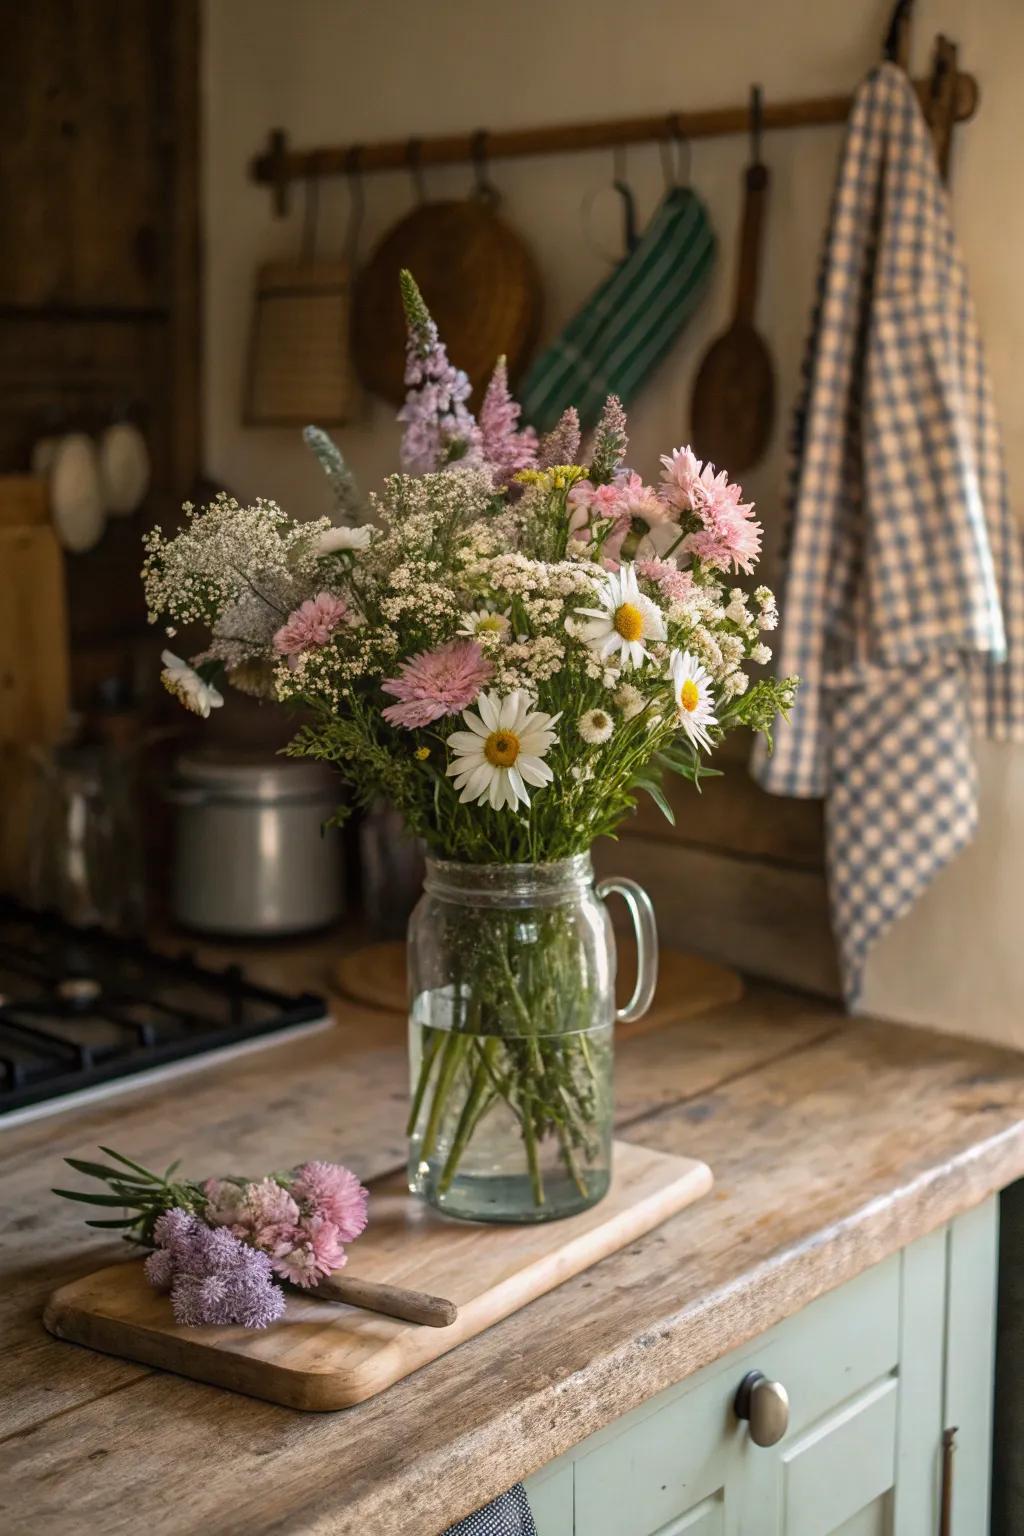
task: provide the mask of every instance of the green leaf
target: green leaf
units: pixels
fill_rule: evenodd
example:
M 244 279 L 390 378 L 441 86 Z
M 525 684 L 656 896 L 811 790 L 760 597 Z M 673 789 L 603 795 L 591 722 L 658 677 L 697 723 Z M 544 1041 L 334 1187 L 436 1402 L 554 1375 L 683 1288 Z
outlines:
M 76 1158 L 66 1157 L 64 1160 L 70 1167 L 79 1172 L 106 1182 L 112 1179 L 124 1180 L 124 1175 L 120 1170 L 104 1165 Z
M 134 1162 L 125 1156 L 105 1146 L 101 1146 L 99 1150 L 140 1174 L 147 1182 L 154 1183 L 160 1182 L 153 1172 Z
M 181 1160 L 180 1158 L 173 1161 L 165 1171 L 163 1178 L 164 1182 L 170 1182 L 173 1175 L 180 1166 Z
M 121 1229 L 134 1227 L 140 1218 L 128 1218 L 126 1219 L 86 1219 L 84 1224 L 92 1228 L 105 1229 Z
M 675 815 L 662 790 L 661 786 L 654 780 L 644 778 L 634 780 L 633 787 L 646 792 L 671 825 L 675 826 Z
M 101 1206 L 110 1206 L 124 1209 L 133 1207 L 134 1203 L 119 1195 L 104 1195 L 54 1188 L 50 1191 L 57 1195 L 77 1202 Z

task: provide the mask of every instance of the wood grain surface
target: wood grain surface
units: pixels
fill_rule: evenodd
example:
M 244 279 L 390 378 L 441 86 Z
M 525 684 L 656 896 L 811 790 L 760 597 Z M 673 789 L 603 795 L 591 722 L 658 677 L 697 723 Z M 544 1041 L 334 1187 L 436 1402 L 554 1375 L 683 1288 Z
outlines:
M 168 1300 L 148 1286 L 140 1262 L 116 1264 L 59 1288 L 46 1305 L 44 1324 L 55 1336 L 296 1409 L 322 1411 L 351 1407 L 380 1392 L 653 1229 L 708 1191 L 713 1177 L 704 1163 L 619 1141 L 614 1145 L 612 1187 L 600 1204 L 567 1220 L 526 1227 L 500 1227 L 452 1221 L 409 1195 L 404 1172 L 371 1184 L 371 1222 L 351 1256 L 363 1280 L 424 1290 L 453 1300 L 459 1312 L 448 1328 L 429 1328 L 351 1307 L 329 1306 L 314 1298 L 289 1296 L 285 1318 L 267 1330 L 180 1327 L 174 1323 Z
M 119 1246 L 85 1230 L 76 1211 L 46 1194 L 62 1178 L 61 1155 L 89 1156 L 99 1142 L 112 1143 L 151 1163 L 184 1152 L 189 1173 L 281 1166 L 315 1154 L 350 1161 L 366 1179 L 399 1167 L 404 1159 L 405 1047 L 403 1021 L 381 1012 L 340 1010 L 337 1029 L 180 1081 L 11 1130 L 0 1141 L 4 1200 L 0 1220 L 0 1527 L 13 1536 L 107 1535 L 185 1536 L 196 1530 L 324 1536 L 430 1536 L 609 1422 L 1024 1174 L 1024 1059 L 1016 1053 L 885 1023 L 848 1020 L 831 1005 L 764 986 L 751 987 L 742 1002 L 624 1043 L 617 1056 L 618 1131 L 632 1141 L 707 1161 L 717 1180 L 707 1199 L 376 1397 L 338 1415 L 305 1415 L 56 1341 L 41 1326 L 44 1299 L 57 1286 L 119 1258 Z M 260 972 L 318 985 L 337 955 L 329 947 L 266 949 Z

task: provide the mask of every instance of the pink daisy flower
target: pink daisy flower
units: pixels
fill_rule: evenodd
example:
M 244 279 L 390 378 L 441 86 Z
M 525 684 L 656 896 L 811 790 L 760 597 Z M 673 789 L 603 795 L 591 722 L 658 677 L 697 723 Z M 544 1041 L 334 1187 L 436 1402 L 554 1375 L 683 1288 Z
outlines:
M 322 1217 L 335 1225 L 343 1242 L 350 1242 L 359 1236 L 366 1226 L 368 1193 L 354 1173 L 344 1166 L 322 1161 L 309 1161 L 299 1168 L 292 1189 L 297 1200 L 310 1206 L 314 1215 Z
M 423 727 L 446 715 L 458 713 L 470 705 L 493 674 L 493 668 L 474 639 L 458 639 L 450 641 L 434 650 L 421 652 L 408 659 L 401 667 L 398 676 L 382 682 L 382 688 L 401 702 L 387 706 L 382 713 L 389 723 L 411 729 Z
M 289 615 L 285 623 L 275 633 L 273 639 L 274 649 L 282 656 L 295 656 L 306 650 L 324 646 L 333 632 L 347 617 L 350 609 L 344 599 L 327 592 L 321 592 L 314 598 L 308 599 Z

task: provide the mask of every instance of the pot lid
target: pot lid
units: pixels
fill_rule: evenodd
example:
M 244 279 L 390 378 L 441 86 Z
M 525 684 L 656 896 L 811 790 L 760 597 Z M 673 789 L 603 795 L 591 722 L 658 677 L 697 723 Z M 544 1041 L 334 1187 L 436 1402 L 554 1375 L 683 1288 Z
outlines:
M 213 797 L 237 800 L 267 802 L 306 799 L 322 799 L 335 802 L 340 798 L 341 784 L 335 773 L 322 764 L 260 752 L 211 748 L 183 754 L 175 760 L 175 778 L 179 784 L 206 791 Z

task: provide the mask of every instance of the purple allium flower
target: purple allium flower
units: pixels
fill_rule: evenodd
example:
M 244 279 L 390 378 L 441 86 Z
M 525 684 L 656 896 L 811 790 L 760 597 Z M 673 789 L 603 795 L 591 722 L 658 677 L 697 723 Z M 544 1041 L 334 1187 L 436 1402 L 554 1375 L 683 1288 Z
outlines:
M 494 471 L 495 481 L 508 485 L 516 471 L 535 465 L 537 456 L 537 435 L 533 428 L 518 429 L 521 408 L 509 391 L 506 357 L 502 356 L 498 360 L 487 388 L 480 412 L 479 427 L 484 460 Z
M 581 440 L 580 420 L 576 408 L 571 406 L 565 410 L 553 429 L 541 439 L 538 454 L 538 466 L 542 469 L 558 465 L 570 465 L 577 462 Z
M 285 1303 L 282 1291 L 274 1283 L 271 1261 L 267 1255 L 243 1243 L 226 1228 L 207 1228 L 187 1212 L 175 1208 L 159 1218 L 154 1234 L 158 1247 L 146 1262 L 147 1278 L 161 1289 L 170 1281 L 171 1306 L 177 1323 L 186 1326 L 239 1324 L 248 1327 L 264 1327 L 281 1317 Z
M 611 394 L 607 398 L 596 428 L 589 477 L 595 485 L 610 483 L 623 462 L 628 445 L 626 415 L 618 395 Z
M 403 269 L 400 279 L 408 330 L 405 377 L 409 392 L 397 418 L 405 426 L 401 450 L 402 469 L 410 473 L 428 473 L 451 468 L 478 467 L 482 461 L 479 429 L 465 403 L 473 389 L 466 374 L 453 366 L 411 273 Z

